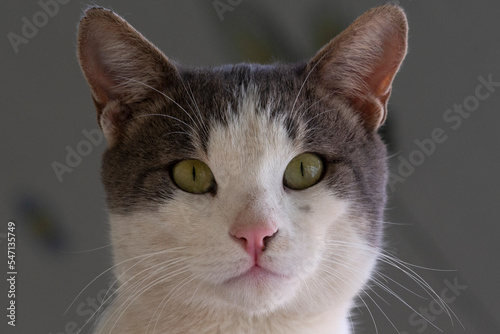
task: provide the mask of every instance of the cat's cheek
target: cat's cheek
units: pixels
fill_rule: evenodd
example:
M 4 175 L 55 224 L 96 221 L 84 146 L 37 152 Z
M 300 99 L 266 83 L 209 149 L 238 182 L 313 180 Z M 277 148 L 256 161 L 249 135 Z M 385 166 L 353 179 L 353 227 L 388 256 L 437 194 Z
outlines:
M 203 194 L 201 195 L 190 194 L 177 190 L 173 199 L 158 207 L 157 217 L 160 221 L 158 228 L 161 232 L 170 234 L 181 242 L 188 243 L 199 235 L 204 235 L 206 230 L 215 227 L 210 223 L 213 219 L 211 207 L 213 199 L 210 195 Z
M 319 185 L 314 189 L 294 193 L 288 196 L 286 207 L 286 211 L 289 212 L 290 228 L 298 242 L 297 247 L 309 243 L 317 245 L 322 245 L 327 237 L 326 232 L 333 226 L 351 224 L 345 220 L 352 205 L 350 201 L 341 198 L 325 187 Z

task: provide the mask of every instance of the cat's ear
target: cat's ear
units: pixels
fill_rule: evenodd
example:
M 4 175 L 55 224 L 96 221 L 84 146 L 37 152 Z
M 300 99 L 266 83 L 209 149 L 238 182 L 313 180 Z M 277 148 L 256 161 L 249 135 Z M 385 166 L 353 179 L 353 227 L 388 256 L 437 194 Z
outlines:
M 110 145 L 116 140 L 123 125 L 130 117 L 129 112 L 126 106 L 143 100 L 149 96 L 158 95 L 164 85 L 178 79 L 178 73 L 176 67 L 169 61 L 167 57 L 123 19 L 111 11 L 98 7 L 88 8 L 80 22 L 78 28 L 78 57 L 82 71 L 91 89 L 93 99 L 96 106 L 99 124 L 105 135 Z
M 359 113 L 366 128 L 371 131 L 376 131 L 385 120 L 387 112 L 387 103 L 391 92 L 392 82 L 406 54 L 407 46 L 407 33 L 408 29 L 406 17 L 400 6 L 386 5 L 371 10 L 362 15 L 344 31 L 320 50 L 308 64 L 308 72 L 316 78 L 315 84 L 322 90 L 323 94 L 333 94 L 345 97 Z

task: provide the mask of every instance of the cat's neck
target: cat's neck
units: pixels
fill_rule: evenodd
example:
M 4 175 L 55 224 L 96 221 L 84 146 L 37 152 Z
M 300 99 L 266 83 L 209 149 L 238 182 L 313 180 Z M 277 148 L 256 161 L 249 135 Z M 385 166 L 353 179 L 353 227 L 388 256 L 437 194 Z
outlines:
M 183 305 L 172 305 L 164 308 L 160 306 L 156 311 L 148 307 L 141 307 L 141 303 L 135 302 L 127 308 L 123 307 L 124 303 L 119 301 L 109 308 L 95 333 L 106 333 L 115 332 L 124 334 L 141 333 L 167 333 L 171 334 L 184 333 L 198 333 L 202 334 L 227 333 L 250 334 L 256 333 L 263 334 L 307 334 L 311 333 L 320 334 L 351 334 L 348 316 L 349 308 L 332 310 L 316 314 L 295 314 L 289 311 L 277 312 L 264 316 L 244 316 L 233 307 L 221 308 L 217 310 L 213 309 L 190 307 Z M 117 321 L 117 316 L 127 318 L 127 322 Z M 144 306 L 151 302 L 145 301 Z M 162 316 L 158 319 L 160 312 Z

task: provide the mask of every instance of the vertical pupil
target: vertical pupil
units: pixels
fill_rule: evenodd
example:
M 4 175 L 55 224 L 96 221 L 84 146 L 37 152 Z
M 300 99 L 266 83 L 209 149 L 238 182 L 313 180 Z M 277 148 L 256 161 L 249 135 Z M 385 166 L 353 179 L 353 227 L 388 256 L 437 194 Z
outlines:
M 304 177 L 304 172 L 303 163 L 301 160 L 300 169 L 302 177 Z
M 195 182 L 196 178 L 196 176 L 195 167 L 193 166 L 192 170 L 193 182 Z

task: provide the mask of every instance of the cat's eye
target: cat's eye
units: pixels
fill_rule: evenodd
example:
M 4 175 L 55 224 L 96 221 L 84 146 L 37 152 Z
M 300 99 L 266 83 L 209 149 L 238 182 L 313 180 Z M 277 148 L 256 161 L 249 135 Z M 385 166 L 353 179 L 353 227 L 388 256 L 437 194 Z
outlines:
M 308 188 L 318 183 L 322 176 L 324 167 L 321 158 L 314 154 L 310 153 L 304 153 L 293 158 L 285 169 L 283 181 L 284 185 L 289 188 L 295 190 L 300 190 Z
M 172 172 L 172 176 L 174 181 L 178 187 L 187 192 L 195 194 L 201 194 L 206 193 L 213 189 L 214 183 L 214 178 L 211 170 L 205 163 L 199 160 L 191 159 L 181 161 L 174 165 Z

